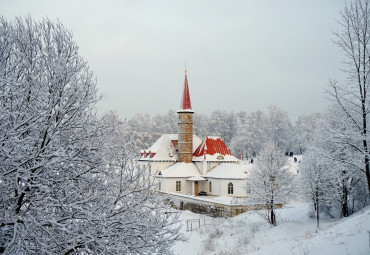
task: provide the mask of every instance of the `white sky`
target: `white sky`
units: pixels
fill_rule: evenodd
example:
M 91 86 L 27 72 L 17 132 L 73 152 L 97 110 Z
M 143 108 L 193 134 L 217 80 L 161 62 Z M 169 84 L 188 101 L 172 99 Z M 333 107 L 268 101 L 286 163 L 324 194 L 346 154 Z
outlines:
M 99 106 L 101 112 L 112 110 L 119 112 L 122 117 L 129 117 L 138 112 L 155 114 L 179 109 L 184 76 L 184 66 L 187 62 L 189 85 L 193 111 L 208 114 L 214 110 L 236 111 L 266 111 L 268 105 L 275 104 L 288 112 L 294 122 L 300 114 L 311 112 L 324 112 L 328 104 L 324 92 L 330 77 L 342 81 L 345 75 L 339 70 L 342 66 L 343 54 L 332 42 L 333 36 L 331 32 L 338 29 L 337 20 L 345 0 L 184 0 L 129 1 L 119 0 L 94 1 L 50 0 L 0 0 L 0 14 L 9 19 L 30 14 L 35 20 L 46 16 L 53 20 L 59 19 L 73 34 L 80 48 L 80 53 L 88 62 L 97 77 L 99 92 L 104 96 Z

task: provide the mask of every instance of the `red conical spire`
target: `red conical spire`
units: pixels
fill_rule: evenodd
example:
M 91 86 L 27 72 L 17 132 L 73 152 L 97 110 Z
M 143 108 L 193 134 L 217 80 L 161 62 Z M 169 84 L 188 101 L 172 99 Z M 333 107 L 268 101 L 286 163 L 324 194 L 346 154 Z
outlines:
M 187 76 L 187 72 L 185 69 L 185 76 L 184 87 L 181 101 L 180 110 L 181 111 L 192 111 L 191 103 L 189 90 Z

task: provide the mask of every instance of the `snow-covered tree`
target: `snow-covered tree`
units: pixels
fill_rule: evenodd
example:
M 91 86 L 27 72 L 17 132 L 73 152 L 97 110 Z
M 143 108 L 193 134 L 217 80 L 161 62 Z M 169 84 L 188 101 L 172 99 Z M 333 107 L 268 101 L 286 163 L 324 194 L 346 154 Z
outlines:
M 366 205 L 367 201 L 367 190 L 366 179 L 363 177 L 362 166 L 363 155 L 358 152 L 357 148 L 361 146 L 361 141 L 353 138 L 357 137 L 353 133 L 351 123 L 348 122 L 347 116 L 343 114 L 339 106 L 334 104 L 328 109 L 327 113 L 323 116 L 321 124 L 314 137 L 314 142 L 310 144 L 312 148 L 328 162 L 326 166 L 326 171 L 330 172 L 333 188 L 331 193 L 337 195 L 332 199 L 337 201 L 337 203 L 332 202 L 332 207 L 339 207 L 343 218 Z M 351 144 L 354 146 L 349 146 Z
M 178 129 L 178 117 L 175 111 L 171 110 L 166 114 L 162 115 L 163 114 L 158 114 L 153 117 L 153 126 L 148 129 L 153 129 L 153 133 L 163 134 L 164 133 L 177 133 Z
M 229 145 L 235 133 L 236 125 L 236 120 L 235 113 L 231 112 L 230 113 L 223 111 L 213 111 L 209 117 L 208 120 L 207 126 L 207 130 L 208 134 L 213 135 L 220 135 L 228 146 Z
M 267 133 L 266 135 L 268 139 L 272 141 L 285 152 L 290 152 L 292 148 L 293 139 L 294 137 L 293 132 L 292 125 L 287 112 L 283 110 L 276 106 L 273 105 L 269 107 L 269 111 L 267 117 Z
M 254 112 L 240 112 L 236 115 L 237 117 L 236 133 L 233 137 L 231 144 L 231 147 L 234 152 L 239 152 L 239 150 L 244 157 L 251 158 L 255 156 L 260 151 L 262 146 L 265 142 L 266 138 L 266 117 L 264 113 L 260 111 Z
M 248 131 L 247 140 L 249 141 L 250 153 L 250 157 L 255 157 L 260 151 L 267 140 L 267 128 L 268 130 L 266 123 L 267 123 L 266 116 L 262 111 L 254 111 L 256 112 L 251 112 L 248 117 L 246 128 Z
M 120 139 L 116 139 L 116 143 L 109 143 L 111 134 L 117 133 L 116 125 L 106 120 L 100 121 L 96 116 L 95 104 L 98 100 L 95 80 L 85 61 L 79 56 L 77 44 L 73 41 L 71 33 L 60 23 L 54 23 L 46 19 L 40 22 L 19 18 L 11 23 L 0 17 L 0 253 L 13 254 L 165 254 L 170 252 L 171 245 L 178 236 L 176 227 L 172 225 L 177 220 L 160 213 L 165 209 L 157 204 L 157 199 L 152 191 L 152 181 L 134 169 L 128 162 L 126 144 Z
M 126 135 L 132 138 L 140 149 L 147 149 L 163 134 L 164 130 L 159 131 L 155 129 L 156 125 L 152 118 L 149 114 L 145 114 L 137 113 L 126 121 L 126 126 L 125 131 Z
M 99 213 L 100 219 L 99 234 L 106 239 L 99 245 L 98 252 L 93 252 L 99 254 L 104 253 L 117 254 L 121 253 L 128 254 L 169 254 L 172 246 L 176 241 L 182 240 L 179 230 L 178 214 L 170 209 L 170 206 L 166 205 L 164 197 L 157 194 L 157 184 L 153 178 L 146 169 L 137 168 L 136 161 L 138 149 L 135 143 L 122 134 L 121 129 L 123 124 L 115 114 L 106 114 L 103 119 L 103 123 L 111 123 L 116 128 L 105 135 L 106 150 L 104 157 L 105 162 L 108 167 L 102 176 L 105 181 L 102 198 L 99 202 L 103 212 Z
M 275 204 L 284 202 L 292 190 L 292 185 L 294 177 L 290 171 L 289 166 L 288 159 L 284 154 L 284 153 L 275 143 L 270 141 L 265 144 L 259 155 L 259 157 L 253 168 L 247 176 L 246 185 L 247 191 L 250 192 L 250 197 L 258 203 L 262 203 L 267 209 L 267 219 L 271 224 L 276 225 L 276 221 L 274 209 Z
M 209 115 L 196 112 L 194 114 L 193 121 L 194 125 L 193 127 L 195 132 L 197 136 L 203 139 L 209 131 L 208 129 L 209 123 Z
M 309 114 L 304 114 L 300 116 L 299 117 L 294 127 L 294 129 L 296 137 L 296 144 L 297 148 L 301 154 L 305 152 L 307 149 L 309 145 L 313 140 L 314 134 L 316 129 L 319 125 L 320 119 L 320 114 L 316 113 L 313 113 Z
M 230 148 L 234 155 L 238 155 L 239 154 L 239 152 L 242 157 L 247 157 L 248 159 L 249 142 L 247 138 L 248 129 L 246 128 L 247 120 L 248 113 L 243 111 L 236 114 L 236 132 L 233 137 L 230 144 Z
M 369 122 L 369 97 L 368 92 L 370 68 L 370 53 L 369 49 L 370 43 L 370 0 L 353 0 L 347 3 L 340 15 L 339 25 L 341 26 L 341 30 L 335 33 L 336 38 L 335 43 L 345 52 L 346 64 L 345 70 L 348 74 L 348 79 L 343 85 L 339 85 L 336 81 L 330 81 L 330 89 L 329 94 L 332 101 L 337 107 L 337 109 L 346 119 L 348 132 L 351 132 L 349 139 L 341 139 L 342 146 L 348 148 L 352 147 L 355 153 L 362 156 L 362 162 L 358 170 L 363 172 L 363 178 L 367 181 L 368 196 L 370 193 L 370 177 L 368 128 Z
M 335 182 L 335 178 L 333 178 L 332 172 L 330 168 L 330 163 L 328 163 L 328 159 L 324 157 L 319 153 L 313 150 L 306 152 L 300 164 L 299 169 L 299 190 L 305 200 L 312 203 L 313 207 L 314 207 L 317 226 L 317 230 L 319 227 L 321 206 L 331 206 L 334 195 L 333 196 Z

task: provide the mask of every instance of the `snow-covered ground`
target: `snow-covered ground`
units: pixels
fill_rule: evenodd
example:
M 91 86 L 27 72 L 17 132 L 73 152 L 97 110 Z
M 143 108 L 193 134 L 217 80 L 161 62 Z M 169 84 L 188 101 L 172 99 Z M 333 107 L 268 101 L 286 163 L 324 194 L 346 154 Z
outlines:
M 232 218 L 225 219 L 221 218 L 212 218 L 207 216 L 195 214 L 188 211 L 183 211 L 180 217 L 183 223 L 182 231 L 188 239 L 187 243 L 178 242 L 174 248 L 175 254 L 183 255 L 202 254 L 303 254 L 328 255 L 331 254 L 339 255 L 343 254 L 348 255 L 370 254 L 370 207 L 366 207 L 361 211 L 347 218 L 336 220 L 328 218 L 323 218 L 321 223 L 320 230 L 316 234 L 315 219 L 311 218 L 312 213 L 308 205 L 304 203 L 296 202 L 291 202 L 281 209 L 277 209 L 278 219 L 278 226 L 274 227 L 269 225 L 266 221 L 261 218 L 256 211 L 250 211 Z M 186 220 L 194 220 L 187 224 Z M 187 232 L 187 228 L 192 230 Z M 196 219 L 200 219 L 199 223 Z

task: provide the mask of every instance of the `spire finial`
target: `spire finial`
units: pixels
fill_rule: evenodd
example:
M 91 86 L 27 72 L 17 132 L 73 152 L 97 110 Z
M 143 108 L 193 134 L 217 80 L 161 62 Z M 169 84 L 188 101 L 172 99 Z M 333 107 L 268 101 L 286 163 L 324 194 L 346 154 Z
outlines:
M 187 70 L 185 65 L 185 76 L 183 92 L 182 97 L 180 108 L 180 112 L 181 111 L 193 112 L 191 106 L 190 96 L 188 84 L 187 75 Z

